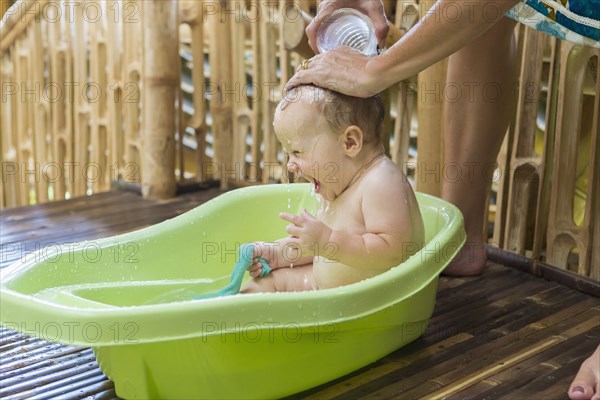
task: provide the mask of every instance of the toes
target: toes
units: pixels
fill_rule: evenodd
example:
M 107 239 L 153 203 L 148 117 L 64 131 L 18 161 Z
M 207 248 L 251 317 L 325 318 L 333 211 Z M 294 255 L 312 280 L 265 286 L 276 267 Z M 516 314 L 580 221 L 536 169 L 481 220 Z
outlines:
M 582 363 L 581 367 L 570 386 L 568 393 L 571 400 L 600 400 L 600 390 L 597 386 L 595 390 L 593 385 L 598 386 L 600 384 L 593 371 L 589 366 L 589 359 Z
M 582 382 L 574 381 L 571 386 L 568 393 L 571 400 L 587 400 L 592 398 L 593 392 L 591 387 Z

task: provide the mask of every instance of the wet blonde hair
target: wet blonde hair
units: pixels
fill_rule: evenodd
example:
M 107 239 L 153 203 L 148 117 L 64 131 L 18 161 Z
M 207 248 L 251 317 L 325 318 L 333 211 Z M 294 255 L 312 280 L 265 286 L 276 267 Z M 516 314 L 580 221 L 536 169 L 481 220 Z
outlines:
M 350 96 L 337 92 L 312 85 L 303 85 L 292 88 L 288 91 L 277 107 L 278 112 L 286 108 L 288 104 L 299 101 L 303 101 L 310 104 L 316 104 L 328 123 L 331 130 L 339 135 L 348 127 L 354 125 L 359 127 L 363 133 L 363 144 L 371 144 L 378 145 L 382 143 L 383 125 L 385 114 L 383 101 L 379 95 L 367 98 L 362 98 Z

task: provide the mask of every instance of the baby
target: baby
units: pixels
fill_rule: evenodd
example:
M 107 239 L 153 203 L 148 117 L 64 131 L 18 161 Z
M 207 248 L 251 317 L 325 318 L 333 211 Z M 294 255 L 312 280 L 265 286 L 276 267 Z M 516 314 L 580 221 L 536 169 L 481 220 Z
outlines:
M 289 157 L 287 169 L 313 183 L 315 193 L 323 199 L 315 216 L 305 210 L 298 215 L 281 213 L 280 217 L 290 223 L 285 231 L 291 236 L 272 243 L 260 242 L 255 245 L 254 257 L 263 257 L 273 269 L 272 273 L 260 278 L 261 264 L 256 261 L 249 270 L 253 280 L 243 288 L 242 293 L 315 290 L 351 284 L 379 274 L 401 263 L 420 249 L 424 240 L 423 222 L 413 190 L 401 169 L 385 155 L 381 137 L 384 117 L 383 101 L 378 96 L 365 99 L 352 97 L 312 86 L 299 86 L 289 91 L 276 109 L 274 121 L 275 133 Z

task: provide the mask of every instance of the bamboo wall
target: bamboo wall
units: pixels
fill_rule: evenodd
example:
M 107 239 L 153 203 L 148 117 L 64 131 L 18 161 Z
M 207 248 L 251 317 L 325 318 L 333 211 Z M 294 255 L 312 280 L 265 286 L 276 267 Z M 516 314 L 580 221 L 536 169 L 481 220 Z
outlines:
M 135 187 L 149 197 L 162 198 L 172 196 L 180 186 L 218 182 L 223 188 L 280 181 L 286 175 L 282 169 L 283 155 L 274 136 L 271 119 L 284 85 L 302 59 L 310 56 L 303 30 L 315 11 L 315 1 L 224 0 L 220 1 L 92 1 L 73 3 L 31 0 L 17 2 L 2 21 L 2 100 L 0 111 L 2 177 L 0 207 L 20 206 L 110 190 L 115 185 Z M 499 158 L 499 170 L 490 216 L 495 222 L 492 243 L 500 247 L 599 279 L 600 251 L 600 227 L 598 119 L 598 52 L 564 43 L 520 27 L 521 79 L 515 94 L 519 106 Z M 414 168 L 443 163 L 440 125 L 441 103 L 418 98 L 418 87 L 427 82 L 444 82 L 444 63 L 397 85 L 383 94 L 390 112 L 386 120 L 390 156 L 415 178 L 418 190 L 439 194 L 441 179 L 420 182 Z M 421 11 L 416 1 L 385 1 L 387 12 L 396 28 L 388 38 L 390 45 L 416 22 Z M 413 162 L 418 144 L 419 164 Z
M 140 181 L 140 90 L 142 47 L 141 42 L 140 5 L 138 1 L 101 1 L 73 2 L 68 7 L 64 2 L 26 1 L 16 3 L 3 19 L 1 47 L 2 51 L 1 158 L 3 168 L 0 201 L 0 207 L 19 206 L 84 195 L 109 190 L 112 180 Z
M 598 68 L 599 50 L 575 45 L 558 40 L 528 28 L 520 28 L 518 37 L 521 51 L 521 73 L 519 87 L 516 92 L 517 106 L 514 123 L 510 127 L 498 160 L 499 167 L 494 230 L 491 242 L 500 248 L 557 266 L 600 281 L 600 120 L 600 72 Z

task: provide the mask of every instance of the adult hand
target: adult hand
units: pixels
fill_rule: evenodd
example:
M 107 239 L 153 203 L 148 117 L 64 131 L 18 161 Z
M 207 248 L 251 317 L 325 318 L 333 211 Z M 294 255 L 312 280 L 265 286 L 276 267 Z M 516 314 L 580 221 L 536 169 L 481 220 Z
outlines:
M 385 83 L 374 69 L 377 63 L 377 57 L 370 58 L 346 46 L 343 46 L 318 55 L 305 62 L 306 68 L 299 68 L 295 75 L 285 84 L 285 90 L 304 84 L 311 84 L 343 93 L 347 95 L 358 97 L 371 97 L 386 88 Z
M 381 0 L 323 0 L 319 5 L 317 12 L 317 16 L 313 19 L 306 29 L 306 32 L 309 40 L 309 44 L 315 53 L 319 53 L 316 42 L 316 34 L 320 25 L 331 13 L 340 8 L 353 8 L 358 10 L 369 16 L 373 23 L 378 43 L 381 48 L 385 47 L 386 38 L 389 30 L 388 22 L 387 21 L 383 4 Z

